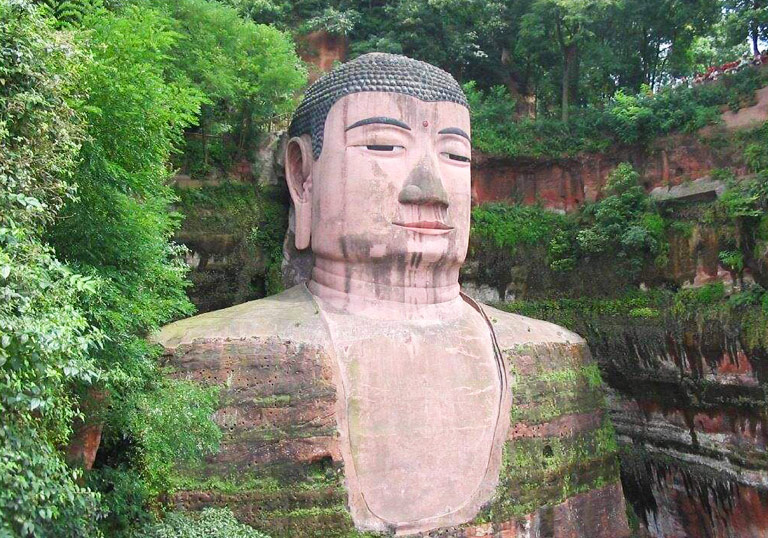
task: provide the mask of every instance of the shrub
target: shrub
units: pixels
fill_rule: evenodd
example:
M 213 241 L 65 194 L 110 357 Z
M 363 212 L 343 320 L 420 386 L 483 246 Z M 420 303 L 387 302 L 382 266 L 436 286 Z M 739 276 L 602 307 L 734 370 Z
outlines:
M 530 246 L 547 242 L 557 228 L 562 224 L 564 216 L 545 209 L 539 205 L 529 206 L 498 203 L 490 203 L 478 207 L 472 210 L 472 233 L 475 237 L 491 239 L 496 247 L 507 249 L 514 253 L 517 248 L 523 246 Z
M 605 187 L 605 196 L 597 202 L 586 205 L 576 217 L 577 226 L 558 232 L 550 246 L 553 270 L 572 270 L 579 261 L 609 256 L 616 269 L 630 281 L 636 279 L 651 260 L 658 266 L 663 266 L 667 260 L 668 245 L 665 236 L 665 223 L 652 205 L 650 199 L 639 184 L 639 175 L 628 163 L 622 163 L 610 174 Z
M 147 538 L 269 538 L 268 536 L 255 530 L 248 526 L 240 523 L 229 509 L 208 508 L 199 513 L 188 513 L 174 512 L 167 514 L 163 522 L 157 525 L 147 533 Z
M 511 205 L 500 203 L 484 204 L 473 209 L 470 248 L 470 258 L 478 263 L 469 263 L 463 273 L 477 281 L 494 286 L 501 296 L 505 295 L 508 284 L 514 279 L 513 272 L 517 274 L 516 278 L 525 282 L 524 286 L 528 286 L 528 281 L 537 282 L 546 277 L 541 270 L 542 265 L 546 266 L 547 246 L 556 230 L 565 225 L 566 217 L 538 206 Z
M 76 84 L 83 56 L 79 48 L 59 34 L 53 33 L 28 2 L 17 0 L 0 0 L 0 187 L 0 417 L 0 534 L 10 536 L 98 536 L 99 496 L 78 484 L 79 475 L 69 469 L 57 447 L 66 442 L 71 432 L 71 422 L 78 412 L 73 385 L 88 385 L 102 374 L 89 355 L 103 340 L 78 304 L 85 298 L 93 297 L 101 282 L 78 273 L 58 260 L 42 238 L 44 230 L 57 216 L 60 206 L 74 194 L 68 181 L 83 137 L 83 126 L 68 101 L 77 97 Z
M 465 83 L 464 89 L 471 107 L 473 124 L 473 144 L 476 149 L 486 153 L 516 157 L 551 157 L 570 156 L 586 151 L 602 151 L 614 144 L 646 144 L 658 137 L 675 131 L 692 132 L 720 121 L 721 107 L 726 104 L 735 110 L 754 99 L 755 90 L 768 84 L 768 70 L 747 68 L 724 76 L 718 82 L 693 86 L 666 87 L 652 95 L 647 87 L 636 96 L 619 92 L 602 106 L 589 105 L 575 111 L 567 124 L 542 114 L 535 121 L 527 119 L 515 121 L 514 103 L 503 86 L 497 86 L 485 91 L 479 90 L 474 82 Z

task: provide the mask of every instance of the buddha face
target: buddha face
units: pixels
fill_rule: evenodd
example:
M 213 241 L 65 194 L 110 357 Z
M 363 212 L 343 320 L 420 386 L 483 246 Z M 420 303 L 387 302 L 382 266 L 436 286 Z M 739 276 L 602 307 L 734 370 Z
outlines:
M 292 140 L 288 147 L 287 169 L 292 195 L 297 206 L 297 247 L 302 248 L 299 238 L 309 236 L 316 257 L 332 260 L 399 267 L 404 270 L 428 266 L 459 267 L 465 259 L 468 243 L 471 198 L 470 183 L 470 118 L 467 108 L 451 102 L 425 102 L 413 97 L 390 92 L 361 92 L 345 96 L 335 103 L 326 118 L 323 147 L 319 160 L 311 161 L 308 136 Z M 300 173 L 302 177 L 301 189 L 291 177 Z

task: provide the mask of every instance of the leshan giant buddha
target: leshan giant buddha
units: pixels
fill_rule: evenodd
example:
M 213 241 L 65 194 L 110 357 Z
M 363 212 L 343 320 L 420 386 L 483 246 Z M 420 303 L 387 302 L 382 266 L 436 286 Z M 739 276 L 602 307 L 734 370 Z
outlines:
M 222 385 L 222 407 L 215 415 L 225 434 L 221 453 L 191 474 L 200 484 L 175 496 L 182 508 L 228 503 L 239 517 L 275 536 L 354 536 L 359 530 L 399 535 L 432 532 L 441 536 L 560 536 L 619 537 L 627 532 L 611 427 L 604 420 L 599 382 L 582 338 L 559 327 L 482 306 L 460 292 L 458 277 L 468 249 L 471 197 L 470 172 L 471 144 L 470 117 L 466 99 L 457 81 L 439 68 L 401 56 L 373 53 L 344 64 L 313 84 L 292 120 L 285 158 L 286 177 L 294 209 L 295 246 L 315 254 L 310 281 L 275 296 L 176 322 L 164 328 L 158 337 L 178 375 Z M 230 482 L 226 494 L 209 485 L 211 476 Z

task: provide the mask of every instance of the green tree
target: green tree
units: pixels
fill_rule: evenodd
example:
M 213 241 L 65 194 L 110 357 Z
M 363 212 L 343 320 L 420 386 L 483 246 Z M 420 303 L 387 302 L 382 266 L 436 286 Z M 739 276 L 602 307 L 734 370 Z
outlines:
M 172 65 L 169 53 L 178 38 L 170 18 L 156 10 L 128 5 L 122 9 L 84 18 L 82 30 L 76 33 L 91 57 L 83 66 L 79 81 L 84 98 L 74 101 L 87 128 L 72 183 L 77 187 L 77 197 L 68 201 L 48 235 L 58 254 L 81 273 L 99 279 L 99 293 L 83 298 L 80 305 L 88 320 L 104 334 L 103 346 L 90 354 L 101 373 L 97 386 L 109 397 L 98 418 L 105 425 L 96 473 L 108 473 L 111 466 L 127 465 L 134 483 L 142 483 L 147 497 L 133 500 L 140 507 L 164 490 L 173 458 L 193 459 L 215 449 L 219 431 L 209 418 L 216 406 L 210 392 L 184 383 L 182 391 L 156 367 L 157 348 L 147 341 L 147 336 L 169 320 L 193 312 L 185 293 L 187 269 L 171 239 L 179 219 L 169 208 L 175 197 L 167 182 L 169 156 L 179 147 L 184 127 L 194 124 L 203 97 L 197 89 L 168 78 Z M 123 506 L 105 499 L 111 511 L 107 524 L 111 535 L 120 530 L 121 510 L 136 510 L 136 506 Z M 157 432 L 171 429 L 180 434 L 159 444 Z M 114 484 L 103 484 L 104 497 L 116 496 Z
M 168 51 L 171 60 L 170 73 L 180 86 L 196 88 L 203 97 L 199 126 L 202 140 L 204 168 L 209 166 L 209 139 L 213 137 L 226 137 L 235 142 L 229 152 L 244 153 L 248 142 L 253 142 L 261 126 L 273 119 L 285 117 L 295 104 L 295 92 L 306 83 L 306 71 L 296 55 L 293 43 L 288 35 L 270 26 L 256 24 L 241 17 L 236 9 L 210 0 L 153 0 L 153 4 L 169 15 L 177 37 Z M 220 164 L 227 166 L 226 156 Z
M 245 51 L 234 59 L 232 80 L 196 81 L 178 65 L 181 46 L 195 27 L 184 27 L 167 4 L 151 6 L 117 2 L 47 0 L 34 8 L 25 0 L 0 0 L 0 313 L 0 534 L 27 536 L 100 536 L 100 527 L 111 536 L 128 534 L 153 517 L 146 507 L 168 489 L 175 462 L 189 462 L 215 450 L 221 432 L 210 418 L 218 403 L 216 391 L 172 379 L 156 365 L 158 349 L 147 341 L 148 335 L 173 318 L 191 313 L 181 249 L 170 241 L 180 219 L 170 208 L 176 197 L 168 185 L 170 156 L 182 147 L 184 129 L 196 125 L 201 105 L 222 94 L 249 104 L 249 114 L 258 120 L 290 109 L 294 88 L 304 80 L 290 40 L 279 31 L 241 20 L 233 9 L 208 1 L 234 27 L 245 25 L 247 30 L 231 43 Z M 95 468 L 83 478 L 81 471 L 69 467 L 62 457 L 74 420 L 102 421 L 104 430 Z M 108 397 L 95 416 L 84 416 L 80 401 L 94 388 Z
M 725 0 L 724 5 L 726 13 L 726 23 L 730 37 L 733 43 L 743 43 L 746 39 L 750 42 L 753 54 L 760 54 L 760 41 L 768 40 L 768 0 Z
M 73 268 L 61 263 L 43 239 L 43 232 L 73 194 L 69 180 L 84 135 L 82 123 L 68 101 L 78 99 L 76 83 L 82 66 L 87 60 L 80 50 L 60 34 L 52 32 L 27 1 L 0 0 L 0 418 L 0 536 L 99 536 L 96 521 L 100 517 L 99 496 L 78 484 L 79 474 L 67 466 L 58 447 L 69 439 L 72 421 L 79 413 L 73 386 L 91 385 L 102 373 L 89 356 L 102 339 L 78 304 L 94 296 L 99 282 L 76 273 Z
M 564 122 L 568 123 L 572 89 L 574 85 L 578 86 L 578 67 L 581 52 L 590 40 L 595 39 L 595 32 L 600 20 L 604 19 L 609 8 L 615 4 L 616 0 L 534 0 L 529 13 L 525 15 L 524 33 L 533 38 L 540 39 L 544 33 L 553 41 L 559 54 L 562 66 L 560 87 L 561 91 L 561 117 Z
M 55 22 L 56 27 L 61 28 L 78 28 L 86 17 L 93 16 L 98 13 L 104 13 L 106 9 L 104 0 L 39 0 L 40 13 Z
M 670 75 L 691 75 L 694 67 L 690 53 L 698 37 L 715 34 L 714 28 L 721 17 L 721 0 L 662 0 L 651 2 L 640 0 L 621 0 L 613 8 L 605 25 L 603 35 L 608 36 L 605 43 L 614 53 L 611 69 L 618 77 L 618 87 L 633 92 L 638 92 L 644 84 L 656 89 L 660 84 L 668 81 Z
M 629 163 L 622 163 L 610 174 L 604 189 L 604 197 L 596 203 L 586 205 L 573 226 L 562 231 L 553 239 L 550 248 L 553 268 L 557 270 L 571 270 L 581 261 L 594 262 L 607 256 L 623 275 L 631 281 L 638 277 L 650 261 L 660 266 L 665 263 L 668 246 L 665 236 L 663 219 L 655 210 L 649 197 L 639 183 L 639 175 Z

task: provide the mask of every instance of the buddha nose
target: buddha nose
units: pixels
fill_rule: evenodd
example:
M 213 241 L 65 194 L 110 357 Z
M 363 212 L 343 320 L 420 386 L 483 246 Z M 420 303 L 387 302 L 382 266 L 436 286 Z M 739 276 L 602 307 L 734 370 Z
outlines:
M 427 159 L 423 159 L 415 168 L 408 177 L 398 197 L 399 202 L 404 204 L 425 205 L 438 205 L 446 207 L 449 205 L 448 194 L 444 188 L 438 173 L 434 166 Z

